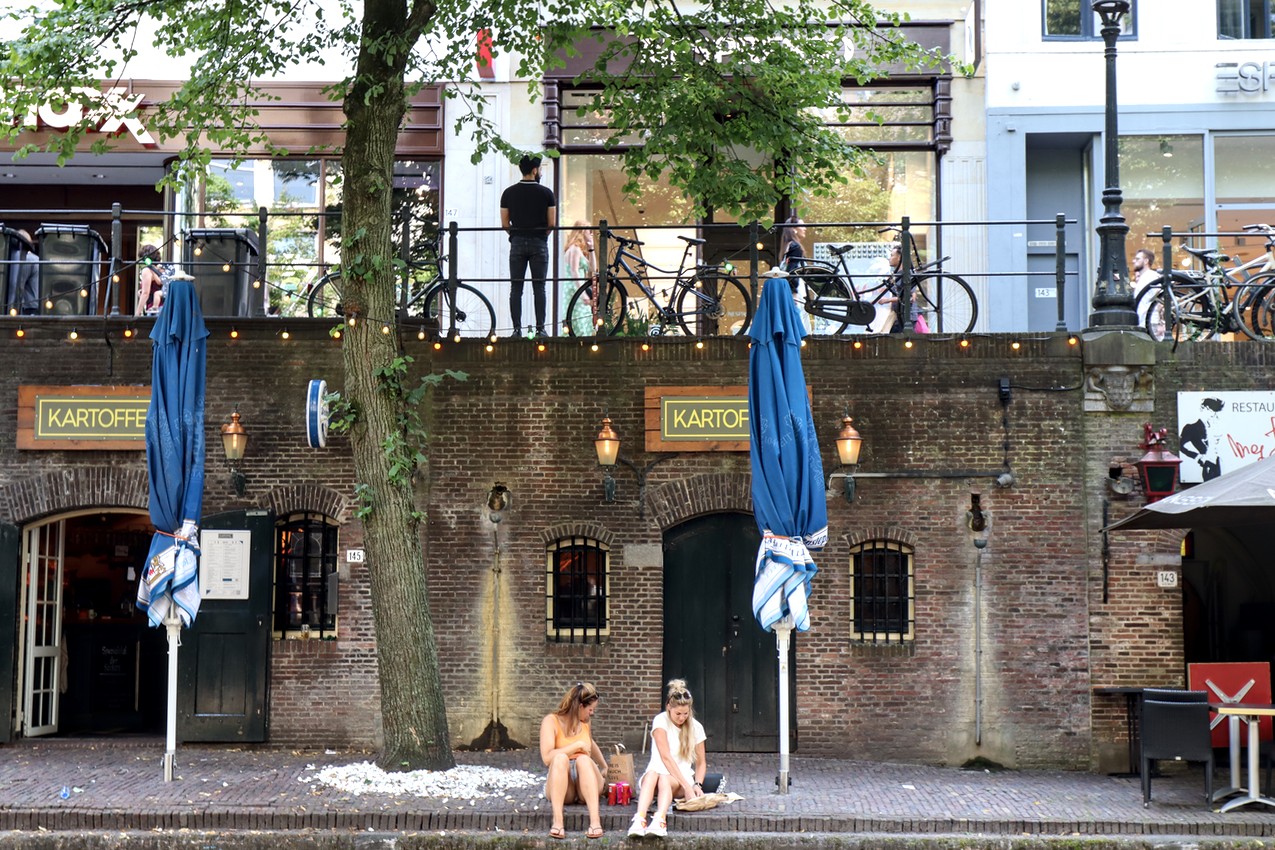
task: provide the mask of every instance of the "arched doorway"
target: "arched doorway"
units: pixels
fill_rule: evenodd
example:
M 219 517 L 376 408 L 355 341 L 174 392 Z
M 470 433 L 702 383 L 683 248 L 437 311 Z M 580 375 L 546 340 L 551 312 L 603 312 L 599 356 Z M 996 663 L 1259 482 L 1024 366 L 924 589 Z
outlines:
M 667 530 L 664 539 L 664 612 L 663 681 L 676 677 L 685 678 L 695 698 L 695 712 L 707 731 L 709 750 L 732 752 L 775 752 L 778 748 L 778 668 L 774 635 L 759 628 L 751 609 L 753 574 L 760 535 L 751 514 L 730 512 L 694 517 Z M 795 679 L 795 639 L 790 653 L 791 684 Z M 790 699 L 792 711 L 793 749 L 796 743 L 795 700 Z
M 156 734 L 162 731 L 165 683 L 164 634 L 148 627 L 145 615 L 135 608 L 137 577 L 146 556 L 153 526 L 144 511 L 115 509 L 71 512 L 27 526 L 22 531 L 19 557 L 3 571 L 15 569 L 17 627 L 11 651 L 16 659 L 18 734 L 27 737 L 57 734 Z
M 1269 625 L 1275 621 L 1275 574 L 1264 554 L 1269 550 L 1269 531 L 1263 527 L 1236 527 L 1232 528 L 1199 528 L 1187 533 L 1182 545 L 1184 655 L 1187 663 L 1263 661 L 1275 663 L 1275 631 Z

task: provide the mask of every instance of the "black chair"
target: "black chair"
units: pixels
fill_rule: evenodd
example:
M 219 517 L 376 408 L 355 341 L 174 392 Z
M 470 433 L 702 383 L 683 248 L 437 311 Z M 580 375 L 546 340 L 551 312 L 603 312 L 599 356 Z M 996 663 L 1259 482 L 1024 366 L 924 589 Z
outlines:
M 1144 806 L 1149 806 L 1151 794 L 1151 780 L 1150 761 L 1158 759 L 1170 759 L 1205 763 L 1205 802 L 1212 804 L 1212 783 L 1214 760 L 1209 717 L 1210 710 L 1206 701 L 1163 701 L 1144 698 L 1141 711 L 1141 772 Z
M 1144 688 L 1142 692 L 1143 699 L 1164 702 L 1209 702 L 1208 693 L 1204 691 L 1154 688 Z

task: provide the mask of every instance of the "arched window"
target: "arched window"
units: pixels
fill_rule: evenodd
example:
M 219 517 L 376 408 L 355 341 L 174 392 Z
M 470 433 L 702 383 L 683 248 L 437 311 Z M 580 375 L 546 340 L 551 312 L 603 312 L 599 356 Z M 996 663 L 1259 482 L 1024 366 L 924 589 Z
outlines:
M 283 637 L 335 637 L 337 616 L 337 578 L 338 528 L 334 521 L 323 515 L 309 512 L 290 515 L 278 524 L 275 558 L 274 603 L 274 631 Z
M 915 611 L 913 552 L 910 546 L 887 540 L 876 540 L 863 543 L 853 548 L 850 574 L 851 592 L 851 639 L 865 643 L 903 643 L 914 639 Z
M 580 537 L 558 539 L 548 546 L 546 562 L 546 616 L 547 638 L 557 642 L 598 642 L 609 634 L 608 619 L 608 547 L 595 539 Z

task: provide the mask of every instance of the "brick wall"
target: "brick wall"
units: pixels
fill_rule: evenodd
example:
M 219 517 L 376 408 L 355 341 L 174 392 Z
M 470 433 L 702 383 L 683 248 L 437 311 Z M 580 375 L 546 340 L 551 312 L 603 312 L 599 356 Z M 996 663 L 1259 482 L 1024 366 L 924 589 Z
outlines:
M 1177 389 L 1242 389 L 1269 385 L 1270 354 L 1255 346 L 1213 345 L 1157 348 L 1153 413 L 1084 413 L 1085 348 L 1053 335 L 1011 347 L 1009 337 L 978 338 L 962 348 L 953 340 L 866 339 L 858 350 L 844 341 L 812 340 L 803 356 L 827 473 L 837 470 L 832 439 L 847 408 L 865 440 L 858 472 L 901 475 L 860 478 L 854 504 L 829 492 L 829 536 L 811 602 L 813 629 L 799 637 L 795 672 L 800 753 L 955 764 L 980 755 L 1014 766 L 1101 767 L 1124 750 L 1123 702 L 1090 696 L 1093 685 L 1176 683 L 1182 676 L 1180 598 L 1154 587 L 1154 565 L 1175 563 L 1179 534 L 1111 534 L 1103 597 L 1103 501 L 1111 521 L 1140 506 L 1141 498 L 1110 500 L 1105 481 L 1111 462 L 1136 459 L 1143 420 L 1172 428 Z M 597 719 L 598 737 L 639 746 L 643 722 L 660 707 L 663 533 L 685 519 L 721 510 L 748 511 L 749 464 L 746 453 L 683 453 L 650 469 L 644 519 L 639 517 L 635 477 L 618 467 L 616 502 L 605 503 L 592 441 L 606 412 L 624 441 L 623 453 L 643 464 L 643 394 L 646 387 L 744 385 L 748 348 L 742 340 L 658 341 L 645 353 L 634 340 L 608 341 L 596 352 L 574 340 L 551 340 L 544 353 L 524 342 L 430 348 L 410 337 L 404 344 L 421 369 L 459 368 L 469 376 L 433 389 L 426 417 L 432 447 L 421 485 L 431 600 L 454 745 L 472 742 L 497 717 L 515 741 L 534 747 L 539 720 L 571 682 L 590 678 L 608 697 Z M 277 512 L 323 509 L 341 521 L 341 551 L 361 546 L 361 529 L 349 514 L 354 482 L 348 445 L 338 436 L 321 452 L 304 447 L 303 394 L 311 377 L 341 385 L 340 350 L 322 328 L 294 329 L 291 341 L 278 338 L 279 319 L 240 323 L 241 338 L 230 340 L 228 323 L 210 320 L 207 411 L 209 454 L 205 514 L 252 506 Z M 365 566 L 342 564 L 339 640 L 275 642 L 271 664 L 270 740 L 295 746 L 374 746 L 380 735 L 375 653 Z M 15 412 L 0 408 L 0 517 L 19 525 L 81 507 L 145 506 L 144 452 L 18 452 L 14 446 Z M 62 322 L 36 320 L 24 340 L 0 337 L 0 395 L 15 398 L 19 384 L 149 384 L 150 346 L 144 335 L 131 342 L 90 333 L 71 345 Z M 611 636 L 600 645 L 552 644 L 545 639 L 544 546 L 567 533 L 591 536 L 611 546 Z M 850 642 L 849 564 L 852 545 L 879 537 L 906 543 L 915 554 L 916 638 L 908 647 L 870 647 Z M 223 471 L 218 429 L 237 404 L 250 435 L 247 499 L 236 499 Z M 974 492 L 991 520 L 987 547 L 980 555 L 964 522 Z M 512 504 L 501 524 L 492 524 L 484 511 L 488 490 L 498 481 L 511 489 Z M 1007 463 L 1015 479 L 1009 488 L 991 480 Z M 962 470 L 974 477 L 909 477 Z M 1011 384 L 1007 405 L 997 390 L 1001 377 Z

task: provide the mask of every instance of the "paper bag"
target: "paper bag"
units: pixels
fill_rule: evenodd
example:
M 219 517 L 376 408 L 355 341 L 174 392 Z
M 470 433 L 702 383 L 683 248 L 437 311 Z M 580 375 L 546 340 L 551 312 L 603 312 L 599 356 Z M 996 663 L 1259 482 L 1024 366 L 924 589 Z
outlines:
M 630 788 L 636 787 L 634 760 L 633 754 L 625 752 L 623 744 L 616 743 L 615 748 L 615 753 L 610 756 L 606 775 L 606 783 L 609 785 L 617 783 L 627 783 Z

